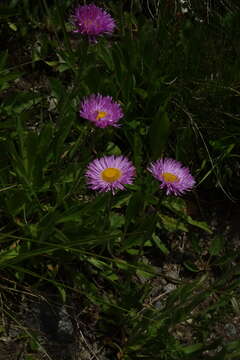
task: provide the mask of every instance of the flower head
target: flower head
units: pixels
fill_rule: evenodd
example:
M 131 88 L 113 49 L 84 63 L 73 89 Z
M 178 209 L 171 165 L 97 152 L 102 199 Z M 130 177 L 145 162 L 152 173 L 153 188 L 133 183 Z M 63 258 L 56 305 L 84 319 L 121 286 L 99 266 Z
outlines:
M 195 184 L 195 180 L 190 173 L 188 168 L 183 166 L 181 163 L 173 159 L 166 158 L 164 159 L 160 159 L 155 162 L 151 163 L 148 169 L 152 174 L 155 178 L 161 182 L 160 189 L 166 189 L 167 195 L 172 194 L 176 195 L 180 195 L 187 191 L 192 189 Z
M 89 5 L 85 5 L 77 7 L 73 16 L 73 20 L 76 28 L 75 32 L 87 35 L 94 38 L 99 35 L 106 33 L 112 33 L 116 25 L 114 20 L 106 11 L 101 8 L 94 5 L 93 3 Z
M 132 184 L 135 173 L 135 168 L 132 164 L 126 157 L 122 156 L 106 156 L 99 159 L 96 159 L 89 164 L 85 176 L 86 176 L 86 180 L 90 188 L 102 192 L 106 192 L 110 191 L 114 194 L 116 189 L 124 190 L 124 185 L 128 184 Z
M 104 128 L 108 126 L 112 126 L 116 127 L 120 126 L 116 123 L 120 120 L 119 119 L 123 117 L 123 113 L 119 104 L 113 101 L 112 97 L 108 96 L 96 95 L 93 94 L 86 98 L 84 100 L 81 104 L 80 116 L 93 122 L 97 127 Z

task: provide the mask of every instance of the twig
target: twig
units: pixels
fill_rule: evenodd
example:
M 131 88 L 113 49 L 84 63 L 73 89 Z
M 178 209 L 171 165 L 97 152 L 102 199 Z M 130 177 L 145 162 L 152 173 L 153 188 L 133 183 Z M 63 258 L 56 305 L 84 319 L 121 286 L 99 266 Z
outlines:
M 82 338 L 82 339 L 86 345 L 88 349 L 92 355 L 91 359 L 94 358 L 98 360 L 99 360 L 99 357 L 97 355 L 92 349 L 86 340 L 81 330 L 79 329 L 80 334 Z

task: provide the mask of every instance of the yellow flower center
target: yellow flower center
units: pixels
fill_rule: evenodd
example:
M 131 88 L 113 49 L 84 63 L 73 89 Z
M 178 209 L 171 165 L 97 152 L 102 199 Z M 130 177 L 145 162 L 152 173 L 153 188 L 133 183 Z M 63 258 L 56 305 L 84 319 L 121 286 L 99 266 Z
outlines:
M 166 172 L 161 174 L 164 180 L 164 181 L 172 183 L 177 182 L 180 180 L 179 177 L 171 173 Z
M 104 118 L 107 114 L 107 112 L 101 111 L 97 111 L 96 121 L 97 120 Z
M 107 182 L 111 183 L 117 180 L 121 177 L 122 173 L 119 169 L 115 168 L 108 168 L 104 170 L 103 170 L 101 174 L 102 179 Z
M 83 22 L 85 26 L 88 26 L 92 24 L 93 22 L 93 20 L 89 19 L 84 19 Z

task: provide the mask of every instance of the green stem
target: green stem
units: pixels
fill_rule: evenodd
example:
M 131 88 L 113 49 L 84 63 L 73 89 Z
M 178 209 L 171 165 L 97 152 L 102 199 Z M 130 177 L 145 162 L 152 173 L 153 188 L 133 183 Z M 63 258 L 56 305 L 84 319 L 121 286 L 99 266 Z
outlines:
M 103 230 L 105 230 L 109 227 L 110 223 L 110 214 L 112 203 L 112 196 L 113 196 L 111 191 L 107 194 L 106 203 L 104 218 L 104 221 Z

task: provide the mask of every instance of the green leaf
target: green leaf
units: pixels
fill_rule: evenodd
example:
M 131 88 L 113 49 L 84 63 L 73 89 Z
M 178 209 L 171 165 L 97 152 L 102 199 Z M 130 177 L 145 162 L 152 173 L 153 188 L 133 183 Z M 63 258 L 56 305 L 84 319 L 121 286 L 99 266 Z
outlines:
M 166 142 L 167 142 L 170 130 L 170 122 L 168 116 L 168 114 L 160 109 L 158 113 L 154 119 L 150 128 L 149 134 L 150 136 L 150 144 L 152 152 L 152 156 L 154 160 L 162 156 Z
M 15 31 L 16 32 L 17 31 L 17 27 L 16 24 L 12 23 L 13 22 L 8 22 L 8 24 L 11 30 Z
M 141 278 L 143 278 L 147 280 L 152 278 L 156 275 L 155 274 L 150 273 L 140 269 L 139 268 L 136 272 L 137 275 Z
M 66 91 L 60 80 L 56 78 L 51 78 L 50 80 L 49 78 L 50 86 L 51 86 L 53 95 L 60 101 L 65 98 L 66 92 Z
M 7 250 L 0 252 L 0 263 L 1 265 L 5 263 L 7 263 L 11 260 L 15 258 L 19 255 L 19 248 L 17 245 L 16 247 L 9 250 Z
M 144 195 L 140 192 L 135 192 L 130 199 L 127 209 L 126 214 L 126 226 L 128 226 L 130 224 L 131 220 L 138 216 L 140 211 L 143 210 L 144 201 L 143 196 Z
M 49 145 L 50 144 L 53 137 L 53 130 L 52 125 L 48 124 L 43 127 L 39 136 L 39 142 L 38 146 L 39 148 L 38 150 L 39 154 L 42 154 L 42 152 L 47 153 Z
M 117 267 L 122 270 L 127 270 L 125 271 L 129 270 L 129 266 L 127 262 L 128 261 L 126 261 L 122 259 L 116 258 L 115 261 Z
M 134 133 L 133 142 L 133 157 L 134 163 L 137 168 L 140 168 L 141 166 L 143 146 L 141 138 L 137 133 L 137 132 Z
M 147 90 L 146 92 L 144 89 L 140 88 L 134 88 L 134 92 L 140 96 L 141 98 L 145 100 L 148 96 Z
M 195 344 L 183 347 L 182 348 L 181 350 L 187 355 L 189 355 L 196 352 L 200 350 L 204 347 L 204 344 L 200 343 L 196 343 L 198 344 Z
M 60 159 L 63 154 L 65 149 L 64 144 L 65 141 L 70 132 L 75 119 L 75 112 L 72 106 L 69 110 L 68 108 L 68 112 L 64 117 L 61 113 L 60 117 L 59 126 L 59 130 L 56 135 L 55 138 L 55 155 L 58 160 Z
M 61 63 L 57 68 L 57 70 L 61 73 L 65 71 L 70 69 L 71 68 L 69 64 L 63 63 Z
M 8 50 L 1 52 L 0 55 L 0 71 L 4 70 L 6 66 L 8 55 Z
M 114 213 L 110 213 L 110 224 L 111 228 L 116 229 L 121 228 L 124 223 L 125 223 L 125 219 L 123 215 L 116 214 Z
M 6 202 L 8 210 L 12 216 L 15 216 L 20 213 L 20 211 L 24 209 L 26 204 L 29 202 L 28 198 L 26 195 L 25 191 L 16 189 L 18 190 L 14 190 L 7 198 L 6 196 Z
M 82 218 L 81 220 L 80 215 L 78 211 L 77 213 L 75 213 L 60 217 L 56 222 L 56 224 L 71 222 L 76 222 L 79 226 L 82 222 Z
M 152 233 L 152 238 L 154 242 L 161 251 L 166 255 L 168 255 L 170 253 L 166 246 L 163 243 L 158 236 L 154 233 L 153 235 Z
M 115 155 L 117 156 L 122 154 L 120 153 L 122 153 L 120 148 L 115 144 L 113 142 L 109 142 L 106 149 L 106 153 L 110 155 Z
M 126 74 L 126 70 L 124 67 L 124 62 L 123 60 L 124 56 L 120 47 L 116 42 L 112 48 L 112 53 L 114 65 L 116 79 L 118 83 L 118 85 L 122 86 L 122 81 L 124 77 L 124 74 Z
M 161 203 L 164 206 L 174 212 L 178 214 L 180 213 L 182 216 L 186 211 L 186 204 L 184 199 L 176 197 L 168 197 L 164 199 L 163 199 Z
M 45 61 L 45 63 L 51 67 L 55 67 L 58 66 L 59 62 L 57 61 Z
M 188 261 L 186 261 L 185 263 L 184 261 L 184 266 L 189 270 L 193 272 L 197 272 L 201 271 L 196 267 L 196 265 Z
M 214 256 L 219 255 L 224 246 L 224 237 L 221 235 L 216 235 L 212 240 L 209 250 L 210 255 Z
M 159 216 L 163 225 L 166 230 L 171 231 L 176 231 L 178 230 L 188 232 L 188 228 L 186 226 L 181 220 L 177 219 L 174 218 L 167 215 L 161 214 L 159 214 Z
M 201 229 L 206 231 L 207 232 L 211 234 L 212 232 L 212 231 L 209 227 L 206 222 L 202 221 L 198 221 L 194 220 L 189 216 L 187 216 L 186 219 L 188 223 Z
M 100 41 L 102 42 L 99 42 L 97 46 L 98 46 L 98 55 L 103 61 L 107 66 L 110 71 L 114 71 L 114 65 L 111 51 L 111 47 L 108 46 L 105 41 Z
M 10 86 L 9 82 L 11 82 L 15 80 L 20 78 L 23 74 L 24 73 L 16 72 L 7 73 L 5 71 L 5 75 L 4 73 L 0 74 L 0 90 L 4 90 L 8 88 Z M 15 101 L 15 97 L 13 100 L 13 105 Z M 4 105 L 6 106 L 10 106 L 10 104 L 8 105 Z
M 98 259 L 93 257 L 91 257 L 87 259 L 89 263 L 90 263 L 96 267 L 101 270 L 111 270 L 111 269 L 110 265 L 101 260 Z
M 32 107 L 33 105 L 35 106 L 41 101 L 42 97 L 33 92 L 25 92 L 21 91 L 23 92 L 15 93 L 9 99 L 8 97 L 8 101 L 5 105 L 5 110 L 10 114 L 20 114 L 26 111 Z M 17 78 L 21 76 L 18 74 L 13 75 L 18 77 Z
M 226 346 L 226 347 L 228 351 L 232 351 L 239 350 L 240 352 L 240 340 L 234 340 L 236 341 L 229 342 Z

